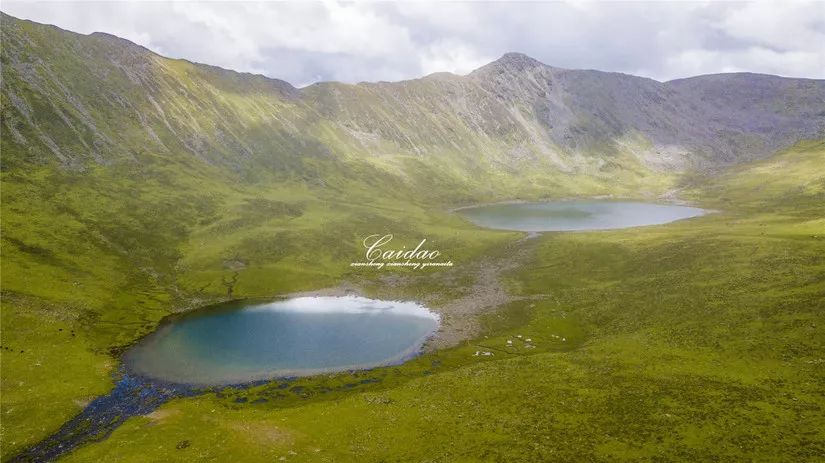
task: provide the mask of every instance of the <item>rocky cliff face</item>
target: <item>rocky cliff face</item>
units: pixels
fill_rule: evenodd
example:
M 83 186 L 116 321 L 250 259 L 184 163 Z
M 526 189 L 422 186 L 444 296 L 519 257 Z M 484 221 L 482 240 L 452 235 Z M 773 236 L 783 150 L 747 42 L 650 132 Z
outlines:
M 670 170 L 721 166 L 768 155 L 801 139 L 825 136 L 825 81 L 747 74 L 710 75 L 664 83 L 625 74 L 553 68 L 521 54 L 510 53 L 466 76 L 436 75 L 413 81 L 390 84 L 362 85 L 356 90 L 376 95 L 380 109 L 393 115 L 385 122 L 396 121 L 395 127 L 407 121 L 424 129 L 420 135 L 425 146 L 433 133 L 466 131 L 470 134 L 509 142 L 514 151 L 531 150 L 553 157 L 563 166 L 579 156 L 608 156 L 618 151 L 631 152 L 649 167 Z M 334 117 L 386 137 L 393 134 L 381 132 L 379 126 L 363 127 L 376 118 L 363 114 L 352 114 L 362 107 L 354 102 L 338 103 Z M 320 84 L 304 91 L 315 96 L 334 84 Z M 426 114 L 455 116 L 459 121 L 421 117 Z
M 68 168 L 138 160 L 157 155 L 190 156 L 238 171 L 262 169 L 303 176 L 319 160 L 334 165 L 353 159 L 392 167 L 401 159 L 422 159 L 433 166 L 442 163 L 454 170 L 515 173 L 538 169 L 586 175 L 606 169 L 645 169 L 668 172 L 714 168 L 768 155 L 799 140 L 825 138 L 825 81 L 747 74 L 710 75 L 663 83 L 623 74 L 553 68 L 521 54 L 510 53 L 464 77 L 442 73 L 404 82 L 359 84 L 319 83 L 300 90 L 285 82 L 162 57 L 125 40 L 105 34 L 80 35 L 2 15 L 2 114 L 4 170 L 28 163 L 56 163 Z

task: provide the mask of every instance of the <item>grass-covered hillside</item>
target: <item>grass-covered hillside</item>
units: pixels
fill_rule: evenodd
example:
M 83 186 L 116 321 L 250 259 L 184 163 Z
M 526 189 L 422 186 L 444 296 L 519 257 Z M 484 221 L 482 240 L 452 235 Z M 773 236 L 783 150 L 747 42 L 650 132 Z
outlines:
M 819 461 L 825 453 L 825 378 L 823 374 L 825 287 L 825 219 L 820 206 L 825 199 L 825 145 L 805 144 L 767 161 L 730 173 L 690 192 L 695 199 L 720 211 L 699 219 L 662 226 L 607 232 L 547 234 L 518 244 L 531 250 L 522 266 L 506 274 L 509 292 L 530 298 L 510 304 L 484 318 L 484 334 L 455 348 L 433 352 L 403 366 L 211 393 L 172 401 L 150 415 L 131 419 L 103 442 L 84 447 L 69 455 L 66 461 L 280 461 L 497 461 L 515 459 L 536 461 Z M 496 352 L 492 359 L 472 356 L 478 349 Z M 783 165 L 797 174 L 792 182 L 776 167 Z M 531 339 L 536 349 L 525 349 L 518 335 Z
M 331 287 L 353 287 L 366 294 L 423 300 L 437 311 L 500 283 L 509 302 L 444 321 L 463 336 L 401 367 L 267 384 L 174 400 L 149 416 L 132 418 L 105 440 L 82 447 L 65 458 L 78 461 L 347 461 L 573 460 L 814 461 L 825 453 L 822 312 L 825 307 L 825 149 L 821 141 L 825 124 L 823 81 L 755 76 L 711 76 L 669 83 L 592 71 L 561 70 L 512 54 L 467 76 L 435 75 L 408 82 L 349 85 L 324 82 L 299 90 L 284 82 L 166 58 L 105 33 L 85 36 L 3 15 L 0 19 L 1 50 L 0 203 L 2 249 L 0 332 L 0 452 L 4 461 L 50 435 L 88 403 L 111 388 L 121 352 L 171 314 L 231 298 L 264 297 Z M 674 194 L 720 212 L 679 224 L 620 231 L 545 235 L 525 240 L 523 234 L 478 229 L 449 211 L 451 207 L 485 201 L 582 196 L 654 198 Z M 382 273 L 348 267 L 361 257 L 363 236 L 387 232 L 401 244 L 425 239 L 457 265 L 450 271 Z M 504 348 L 518 334 L 536 339 L 536 349 Z M 495 357 L 472 357 L 479 348 L 496 350 Z

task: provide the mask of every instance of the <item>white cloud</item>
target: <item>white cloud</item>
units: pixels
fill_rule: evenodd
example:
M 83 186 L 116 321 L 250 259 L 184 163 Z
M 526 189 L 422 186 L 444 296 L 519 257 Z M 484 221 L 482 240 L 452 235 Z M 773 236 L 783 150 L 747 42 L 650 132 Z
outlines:
M 333 313 L 363 315 L 373 315 L 390 314 L 431 319 L 439 322 L 440 316 L 436 313 L 415 302 L 407 301 L 386 301 L 366 298 L 358 296 L 343 296 L 341 297 L 299 297 L 257 305 L 249 306 L 245 310 L 249 312 L 293 312 L 313 314 L 324 314 Z
M 465 43 L 455 40 L 449 39 L 432 44 L 424 49 L 420 57 L 422 73 L 427 74 L 445 71 L 461 74 L 465 74 L 484 65 L 497 58 L 497 56 L 481 55 L 477 50 Z
M 761 45 L 768 48 L 790 51 L 800 50 L 823 51 L 825 44 L 825 3 L 797 3 L 789 2 L 785 4 L 761 2 L 754 2 L 727 7 L 715 25 L 729 35 Z
M 784 2 L 722 3 L 598 3 L 594 2 L 552 3 L 409 2 L 399 3 L 280 2 L 276 3 L 232 2 L 23 2 L 11 0 L 2 2 L 6 13 L 84 33 L 102 31 L 121 36 L 165 55 L 250 72 L 258 72 L 302 85 L 318 80 L 366 81 L 408 79 L 439 71 L 464 74 L 509 51 L 520 51 L 557 67 L 600 69 L 638 74 L 662 80 L 699 74 L 740 70 L 825 79 L 825 3 Z

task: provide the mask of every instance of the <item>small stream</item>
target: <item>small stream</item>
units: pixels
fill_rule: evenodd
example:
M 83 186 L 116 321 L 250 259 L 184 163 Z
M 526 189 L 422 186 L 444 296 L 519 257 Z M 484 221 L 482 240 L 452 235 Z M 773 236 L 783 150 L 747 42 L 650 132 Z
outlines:
M 107 437 L 120 425 L 130 417 L 148 414 L 170 399 L 194 394 L 200 392 L 188 386 L 162 383 L 122 373 L 121 378 L 110 393 L 96 398 L 78 415 L 67 422 L 55 433 L 34 446 L 27 449 L 9 461 L 14 462 L 41 462 L 52 461 L 85 443 L 103 440 Z

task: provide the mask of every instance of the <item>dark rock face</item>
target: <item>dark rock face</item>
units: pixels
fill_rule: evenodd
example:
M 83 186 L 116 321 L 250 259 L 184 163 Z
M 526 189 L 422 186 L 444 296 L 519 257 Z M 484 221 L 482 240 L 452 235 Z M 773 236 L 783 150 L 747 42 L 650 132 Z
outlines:
M 544 65 L 523 55 L 509 54 L 469 75 L 480 85 L 511 104 L 525 102 L 530 104 L 538 121 L 542 123 L 555 143 L 571 150 L 578 148 L 586 150 L 633 133 L 641 134 L 653 144 L 653 149 L 675 147 L 690 156 L 692 166 L 723 165 L 765 156 L 801 139 L 817 139 L 825 136 L 825 80 L 792 79 L 756 74 L 726 74 L 702 76 L 663 83 L 630 75 L 584 70 L 563 70 Z
M 664 83 L 629 75 L 588 70 L 566 70 L 545 65 L 523 54 L 510 53 L 466 76 L 442 75 L 411 81 L 380 85 L 366 84 L 357 86 L 358 90 L 367 94 L 361 102 L 378 100 L 374 106 L 365 107 L 346 99 L 344 92 L 356 93 L 351 89 L 332 83 L 321 83 L 303 92 L 312 103 L 327 108 L 328 117 L 391 140 L 398 135 L 386 129 L 414 121 L 402 132 L 415 132 L 415 126 L 429 138 L 444 131 L 445 125 L 421 119 L 421 112 L 459 116 L 464 127 L 448 128 L 453 133 L 466 129 L 484 138 L 516 140 L 537 147 L 539 152 L 557 152 L 563 157 L 578 154 L 604 156 L 623 149 L 633 152 L 648 166 L 665 170 L 705 169 L 723 166 L 766 156 L 801 139 L 818 139 L 825 136 L 825 81 L 750 74 L 709 75 Z M 395 116 L 380 122 L 373 116 L 376 106 Z M 425 151 L 429 140 L 413 138 L 408 140 Z M 338 105 L 328 106 L 327 99 L 334 91 Z
M 3 148 L 9 148 L 4 169 L 20 163 L 57 163 L 73 169 L 90 163 L 134 162 L 148 152 L 192 157 L 236 171 L 264 170 L 305 173 L 307 158 L 335 163 L 343 156 L 417 156 L 438 164 L 437 156 L 450 155 L 467 166 L 490 165 L 516 173 L 530 168 L 555 169 L 565 172 L 587 172 L 606 163 L 637 164 L 660 171 L 708 170 L 766 156 L 799 140 L 825 137 L 825 81 L 750 74 L 708 75 L 664 83 L 625 74 L 553 68 L 520 53 L 510 53 L 464 77 L 443 73 L 403 82 L 358 84 L 320 83 L 299 90 L 284 81 L 161 57 L 128 41 L 105 34 L 80 35 L 2 15 L 2 56 Z
M 683 99 L 696 107 L 692 114 L 697 126 L 704 121 L 707 144 L 723 155 L 727 161 L 734 161 L 741 157 L 748 158 L 764 156 L 800 139 L 819 139 L 825 136 L 825 81 L 808 79 L 788 79 L 775 76 L 742 73 L 710 75 L 672 81 L 666 84 L 679 92 Z

